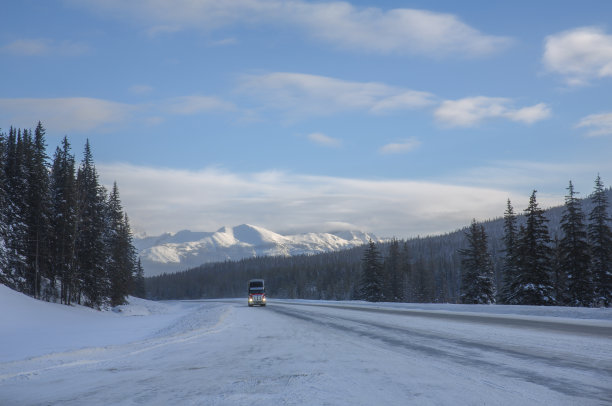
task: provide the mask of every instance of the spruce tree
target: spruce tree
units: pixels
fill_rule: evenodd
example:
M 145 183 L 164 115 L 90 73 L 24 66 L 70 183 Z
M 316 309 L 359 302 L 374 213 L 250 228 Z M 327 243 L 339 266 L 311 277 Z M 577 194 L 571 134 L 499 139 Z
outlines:
M 504 247 L 503 274 L 503 285 L 500 294 L 501 301 L 506 304 L 515 304 L 515 300 L 511 288 L 513 282 L 516 277 L 518 271 L 518 267 L 517 226 L 517 218 L 510 200 L 509 198 L 507 201 L 507 207 L 504 216 L 504 235 L 503 239 Z
M 460 255 L 462 256 L 461 263 L 462 274 L 461 279 L 461 302 L 471 304 L 490 304 L 495 303 L 495 297 L 496 293 L 493 269 L 493 264 L 488 250 L 487 237 L 483 226 L 478 224 L 474 218 L 466 236 L 469 247 L 459 250 Z
M 7 213 L 8 205 L 7 186 L 5 170 L 6 160 L 6 135 L 0 131 L 0 284 L 6 285 L 10 287 L 13 285 L 13 279 L 8 267 L 8 230 Z
M 552 242 L 551 272 L 551 281 L 553 288 L 554 297 L 557 305 L 568 305 L 570 301 L 568 296 L 567 277 L 565 270 L 562 264 L 562 257 L 563 257 L 560 246 L 560 240 L 556 234 Z
M 106 269 L 107 254 L 105 240 L 106 223 L 105 212 L 105 192 L 103 187 L 99 184 L 97 172 L 94 164 L 89 141 L 87 140 L 84 153 L 84 157 L 77 174 L 77 203 L 78 211 L 77 222 L 76 257 L 81 291 L 84 296 L 85 304 L 91 307 L 100 308 L 108 303 L 109 285 Z
M 68 139 L 64 137 L 61 148 L 57 147 L 54 157 L 51 174 L 51 230 L 50 247 L 52 272 L 59 278 L 61 287 L 60 294 L 61 303 L 69 304 L 74 300 L 79 289 L 76 272 L 75 253 L 77 218 L 75 159 L 71 152 L 71 148 Z
M 594 206 L 589 216 L 588 235 L 591 248 L 591 268 L 594 281 L 594 298 L 597 305 L 610 306 L 612 303 L 612 231 L 610 227 L 610 221 L 612 220 L 608 214 L 608 203 L 602 180 L 598 174 L 595 183 L 595 190 L 591 197 L 591 200 Z
M 412 261 L 412 256 L 409 248 L 407 242 L 404 242 L 403 248 L 401 254 L 401 267 L 403 284 L 402 291 L 402 301 L 409 302 L 414 302 L 416 296 L 415 291 L 415 283 L 414 272 Z
M 510 287 L 514 303 L 526 305 L 554 305 L 553 290 L 550 279 L 552 249 L 550 245 L 551 241 L 546 223 L 548 222 L 544 215 L 544 211 L 539 208 L 536 199 L 536 193 L 535 189 L 530 197 L 529 206 L 525 210 L 526 222 L 525 227 L 521 226 L 518 238 L 517 250 L 518 266 L 517 273 Z
M 56 296 L 54 291 L 55 275 L 50 272 L 49 255 L 50 220 L 49 175 L 46 151 L 45 130 L 39 121 L 32 140 L 31 134 L 24 131 L 25 164 L 27 180 L 25 208 L 25 221 L 27 232 L 27 242 L 26 255 L 29 292 L 32 296 L 39 298 L 43 296 L 48 300 Z M 44 295 L 41 291 L 41 282 L 43 278 L 51 285 Z
M 581 205 L 579 200 L 576 196 L 571 180 L 567 189 L 568 194 L 565 199 L 565 204 L 564 213 L 561 222 L 561 229 L 564 235 L 559 242 L 560 262 L 560 266 L 567 279 L 567 297 L 571 306 L 589 306 L 593 298 L 593 289 L 590 262 L 589 246 L 587 240 L 587 231 L 585 223 L 585 217 L 582 211 Z
M 402 285 L 403 281 L 402 274 L 401 258 L 398 239 L 393 238 L 390 243 L 389 248 L 389 254 L 384 263 L 386 280 L 385 289 L 385 299 L 389 301 L 398 302 L 403 301 L 403 292 Z
M 138 258 L 136 266 L 136 271 L 132 283 L 130 294 L 136 297 L 142 298 L 146 298 L 146 290 L 145 285 L 144 270 L 141 263 L 141 259 Z
M 6 241 L 7 245 L 7 268 L 6 272 L 10 277 L 13 288 L 21 292 L 30 292 L 30 286 L 27 282 L 26 260 L 27 244 L 27 230 L 25 220 L 26 211 L 27 173 L 24 165 L 25 157 L 21 130 L 10 127 L 6 150 L 5 173 L 6 179 L 7 201 L 6 211 L 7 231 Z
M 365 251 L 362 261 L 362 271 L 361 294 L 362 299 L 372 302 L 378 302 L 383 300 L 383 280 L 382 275 L 383 269 L 382 258 L 375 243 L 371 239 L 368 246 Z
M 132 237 L 127 216 L 124 216 L 120 200 L 118 188 L 115 182 L 113 188 L 109 197 L 107 207 L 107 229 L 106 242 L 109 252 L 109 256 L 107 266 L 107 273 L 110 285 L 110 302 L 111 306 L 117 306 L 125 303 L 125 299 L 129 293 L 130 288 L 135 267 L 135 250 L 132 244 Z

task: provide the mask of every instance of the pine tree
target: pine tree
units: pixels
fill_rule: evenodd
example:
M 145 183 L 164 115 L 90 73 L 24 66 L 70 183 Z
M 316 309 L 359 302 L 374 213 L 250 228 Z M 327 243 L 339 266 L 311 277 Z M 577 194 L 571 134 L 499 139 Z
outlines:
M 136 271 L 132 282 L 131 295 L 141 298 L 145 298 L 146 296 L 145 280 L 144 275 L 144 270 L 142 266 L 140 258 L 138 258 L 136 267 Z
M 587 233 L 584 216 L 579 199 L 576 196 L 571 180 L 567 189 L 568 193 L 565 199 L 565 204 L 564 213 L 561 222 L 561 228 L 564 234 L 559 243 L 560 255 L 560 265 L 567 278 L 567 284 L 569 304 L 575 306 L 589 306 L 593 298 L 593 289 L 590 262 L 589 246 L 587 240 Z
M 383 286 L 382 273 L 383 269 L 381 256 L 375 243 L 370 239 L 368 247 L 365 251 L 362 261 L 362 273 L 361 296 L 364 300 L 372 302 L 378 302 L 383 300 Z
M 401 257 L 400 254 L 399 243 L 397 239 L 393 238 L 390 243 L 389 248 L 389 255 L 384 262 L 385 274 L 386 278 L 385 289 L 386 292 L 384 296 L 386 300 L 397 302 L 403 301 L 403 293 L 402 284 L 403 280 L 402 275 Z
M 7 186 L 5 170 L 6 162 L 6 135 L 0 131 L 0 284 L 6 285 L 11 287 L 13 284 L 12 276 L 9 272 L 8 263 L 8 243 L 7 214 L 8 205 Z
M 76 245 L 76 255 L 81 292 L 84 296 L 86 305 L 96 308 L 100 308 L 108 303 L 109 283 L 105 268 L 108 257 L 104 238 L 106 229 L 105 216 L 105 197 L 106 193 L 103 187 L 99 184 L 98 177 L 94 164 L 89 141 L 85 145 L 84 157 L 77 174 L 77 193 L 78 221 Z
M 548 220 L 544 216 L 543 210 L 539 208 L 536 199 L 536 193 L 535 189 L 530 197 L 529 206 L 525 209 L 526 225 L 520 227 L 517 247 L 518 269 L 517 274 L 511 285 L 511 294 L 516 304 L 531 305 L 554 305 L 554 299 L 552 295 L 553 289 L 550 281 L 551 261 L 552 251 L 550 247 L 550 238 L 546 224 Z
M 553 286 L 554 295 L 557 305 L 567 305 L 570 301 L 568 296 L 567 277 L 564 266 L 562 264 L 562 257 L 563 257 L 558 236 L 555 236 L 552 247 L 551 271 L 551 282 Z
M 34 133 L 34 139 L 31 138 L 31 134 L 24 131 L 25 164 L 27 180 L 25 214 L 25 221 L 27 232 L 27 241 L 26 256 L 29 293 L 33 296 L 39 298 L 44 294 L 41 290 L 41 283 L 43 276 L 51 285 L 51 289 L 45 293 L 44 298 L 48 300 L 56 296 L 53 288 L 55 284 L 55 276 L 50 272 L 49 259 L 50 210 L 49 203 L 49 179 L 46 150 L 45 131 L 42 125 L 39 121 Z
M 504 235 L 503 239 L 505 256 L 503 263 L 503 287 L 500 296 L 502 302 L 506 304 L 516 304 L 511 289 L 512 283 L 516 277 L 518 271 L 517 244 L 517 218 L 510 200 L 509 198 L 507 201 L 507 207 L 504 216 Z
M 403 247 L 401 254 L 402 287 L 402 301 L 407 302 L 415 302 L 414 282 L 412 261 L 412 257 L 407 243 L 405 241 Z
M 490 304 L 495 303 L 495 297 L 496 291 L 493 270 L 493 264 L 488 250 L 487 237 L 483 226 L 478 224 L 474 218 L 466 236 L 468 243 L 468 248 L 458 251 L 462 257 L 461 263 L 462 273 L 461 283 L 462 287 L 461 300 L 462 303 L 476 304 Z
M 595 190 L 591 197 L 594 206 L 589 216 L 588 235 L 591 248 L 591 268 L 594 281 L 594 291 L 595 301 L 598 305 L 609 306 L 612 304 L 612 231 L 610 227 L 610 223 L 611 219 L 607 211 L 608 203 L 603 184 L 599 175 L 598 175 L 595 182 Z
M 26 170 L 24 164 L 24 152 L 21 131 L 11 127 L 6 148 L 5 174 L 6 178 L 7 201 L 6 212 L 7 269 L 5 273 L 9 275 L 12 287 L 21 292 L 29 292 L 26 276 L 27 229 L 25 222 L 25 207 L 27 187 Z
M 132 238 L 127 217 L 128 216 L 124 216 L 120 200 L 118 188 L 115 182 L 113 188 L 108 200 L 107 209 L 107 232 L 106 241 L 109 251 L 109 255 L 107 269 L 107 273 L 110 284 L 110 302 L 111 306 L 117 306 L 125 303 L 125 299 L 129 292 L 135 267 L 135 250 L 132 244 Z
M 70 153 L 71 149 L 67 137 L 64 137 L 61 148 L 57 147 L 53 161 L 50 186 L 51 204 L 51 230 L 50 247 L 52 272 L 59 278 L 61 287 L 60 294 L 61 303 L 70 304 L 79 290 L 76 272 L 75 255 L 76 231 L 77 223 L 75 157 Z

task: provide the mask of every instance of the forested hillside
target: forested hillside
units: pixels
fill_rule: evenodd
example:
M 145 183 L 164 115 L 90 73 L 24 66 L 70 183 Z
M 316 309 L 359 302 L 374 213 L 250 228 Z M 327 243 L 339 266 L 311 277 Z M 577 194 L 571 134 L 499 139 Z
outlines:
M 268 293 L 271 297 L 338 300 L 362 298 L 362 272 L 366 245 L 348 250 L 318 255 L 291 257 L 264 257 L 231 262 L 208 264 L 183 272 L 162 275 L 146 279 L 147 296 L 156 299 L 239 297 L 244 296 L 248 278 L 265 278 Z M 448 234 L 375 244 L 383 259 L 384 296 L 387 301 L 423 302 L 444 302 L 455 303 L 460 301 L 462 271 L 460 250 L 467 248 L 466 228 Z M 504 219 L 500 218 L 480 223 L 488 237 L 488 252 L 491 257 L 497 293 L 504 292 Z M 562 233 L 560 226 L 565 207 L 561 206 L 544 211 L 551 240 L 561 239 Z M 583 211 L 589 214 L 593 209 L 593 202 L 589 197 L 579 201 Z M 517 209 L 516 223 L 519 228 L 526 221 L 521 209 Z M 612 190 L 608 188 L 605 192 L 609 202 L 612 197 Z M 528 202 L 519 202 L 526 207 Z
M 77 169 L 70 144 L 66 136 L 56 149 L 51 163 L 46 152 L 45 130 L 39 121 L 35 131 L 10 128 L 8 134 L 0 132 L 0 283 L 36 298 L 68 304 L 78 303 L 97 308 L 122 304 L 129 293 L 144 295 L 144 280 L 134 248 L 128 219 L 122 208 L 117 185 L 109 192 L 99 182 L 89 141 L 85 145 L 83 159 Z

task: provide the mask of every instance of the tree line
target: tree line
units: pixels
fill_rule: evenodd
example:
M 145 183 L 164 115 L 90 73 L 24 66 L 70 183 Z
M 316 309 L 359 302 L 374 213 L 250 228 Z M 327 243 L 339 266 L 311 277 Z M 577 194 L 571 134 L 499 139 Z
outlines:
M 110 192 L 100 184 L 89 141 L 85 145 L 83 159 L 77 169 L 67 136 L 56 149 L 51 163 L 46 151 L 45 130 L 40 121 L 34 130 L 10 128 L 8 134 L 0 132 L 0 283 L 36 298 L 68 304 L 76 303 L 98 308 L 123 304 L 128 294 L 144 297 L 144 275 L 134 247 L 128 218 L 122 207 L 116 182 Z
M 609 298 L 602 301 L 606 287 L 610 284 L 609 267 L 612 262 L 609 252 L 612 242 L 607 242 L 610 219 L 607 213 L 609 190 L 604 189 L 599 177 L 594 192 L 588 199 L 577 199 L 574 191 L 569 210 L 566 206 L 544 211 L 538 207 L 535 192 L 524 214 L 515 214 L 509 201 L 505 217 L 478 223 L 474 220 L 469 228 L 442 235 L 368 244 L 348 250 L 322 254 L 291 257 L 263 257 L 207 264 L 186 271 L 146 278 L 147 297 L 155 299 L 238 297 L 244 296 L 248 279 L 264 277 L 270 297 L 339 300 L 356 299 L 376 301 L 414 302 L 540 304 L 579 305 L 610 304 Z M 591 278 L 587 284 L 593 288 L 592 301 L 578 301 L 570 299 L 578 285 L 575 268 L 560 263 L 561 252 L 571 252 L 566 242 L 577 240 L 565 235 L 570 223 L 567 213 L 585 212 L 585 207 L 589 213 L 589 223 L 579 227 L 586 227 Z M 540 271 L 539 264 L 544 264 L 547 285 L 533 280 Z M 540 289 L 544 285 L 542 300 L 534 300 L 526 293 Z M 534 245 L 534 235 L 548 248 Z M 537 259 L 543 255 L 547 260 Z M 540 228 L 547 225 L 545 232 Z
M 496 286 L 491 256 L 488 250 L 485 228 L 474 221 L 467 234 L 468 248 L 461 250 L 462 286 L 461 302 L 466 303 L 493 303 L 497 301 L 508 304 L 536 305 L 609 306 L 612 302 L 612 235 L 607 196 L 601 179 L 598 175 L 591 198 L 592 208 L 587 219 L 571 180 L 568 187 L 560 223 L 560 234 L 552 238 L 548 228 L 549 221 L 536 201 L 536 193 L 534 189 L 524 214 L 525 222 L 517 226 L 517 217 L 509 199 L 504 217 L 504 252 L 502 272 L 503 278 L 501 291 L 496 296 Z

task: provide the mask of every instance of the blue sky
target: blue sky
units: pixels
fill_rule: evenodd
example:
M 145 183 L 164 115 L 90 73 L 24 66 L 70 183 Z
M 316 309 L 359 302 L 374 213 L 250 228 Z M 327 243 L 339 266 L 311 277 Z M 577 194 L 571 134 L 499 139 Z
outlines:
M 158 0 L 26 0 L 1 4 L 0 51 L 0 128 L 17 127 L 33 128 L 39 119 L 45 124 L 50 153 L 67 134 L 79 160 L 85 140 L 89 137 L 102 182 L 108 185 L 116 180 L 135 231 L 152 234 L 183 229 L 211 231 L 225 225 L 250 223 L 281 232 L 328 231 L 339 228 L 358 228 L 385 236 L 405 237 L 451 231 L 470 222 L 502 215 L 508 197 L 518 211 L 526 207 L 529 194 L 536 188 L 543 207 L 561 203 L 570 178 L 581 195 L 589 194 L 598 172 L 606 185 L 612 184 L 612 2 L 606 1 L 434 1 L 373 1 L 181 0 L 169 2 Z

